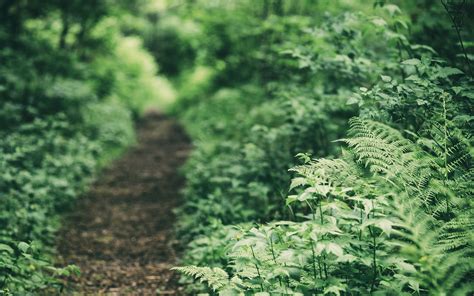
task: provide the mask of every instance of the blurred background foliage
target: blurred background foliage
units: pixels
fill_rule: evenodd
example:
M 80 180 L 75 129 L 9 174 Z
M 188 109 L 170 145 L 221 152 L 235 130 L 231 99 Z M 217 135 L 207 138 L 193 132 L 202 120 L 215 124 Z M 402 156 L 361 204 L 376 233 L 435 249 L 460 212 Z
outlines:
M 51 257 L 55 231 L 59 225 L 58 214 L 71 206 L 71 202 L 86 188 L 99 169 L 108 163 L 135 141 L 134 122 L 148 108 L 165 108 L 175 97 L 173 86 L 165 77 L 158 75 L 158 67 L 153 57 L 144 47 L 140 35 L 125 32 L 121 26 L 125 19 L 140 15 L 144 1 L 55 1 L 1 0 L 0 5 L 0 163 L 1 170 L 0 187 L 0 291 L 20 295 L 42 290 L 52 294 L 54 289 L 62 289 L 58 277 L 77 272 L 74 266 L 56 269 Z

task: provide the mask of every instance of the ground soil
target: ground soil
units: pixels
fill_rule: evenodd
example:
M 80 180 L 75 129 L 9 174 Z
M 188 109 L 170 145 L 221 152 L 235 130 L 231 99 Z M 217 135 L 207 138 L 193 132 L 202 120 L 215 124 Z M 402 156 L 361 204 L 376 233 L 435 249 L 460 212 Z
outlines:
M 148 114 L 137 126 L 138 144 L 103 172 L 97 181 L 66 218 L 58 240 L 58 248 L 61 263 L 75 264 L 81 268 L 81 276 L 69 279 L 65 293 L 75 290 L 78 295 L 182 295 L 182 288 L 178 286 L 176 273 L 169 269 L 177 264 L 177 247 L 179 243 L 173 231 L 174 218 L 173 210 L 180 202 L 179 193 L 184 181 L 178 170 L 187 157 L 190 147 L 189 140 L 176 121 L 158 114 Z

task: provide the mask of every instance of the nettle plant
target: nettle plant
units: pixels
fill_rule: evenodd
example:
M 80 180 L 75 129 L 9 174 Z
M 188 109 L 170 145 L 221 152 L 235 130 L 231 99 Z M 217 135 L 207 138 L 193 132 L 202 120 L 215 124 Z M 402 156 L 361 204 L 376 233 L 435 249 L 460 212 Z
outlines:
M 185 170 L 188 182 L 185 191 L 186 203 L 181 209 L 180 231 L 187 236 L 205 234 L 209 217 L 219 219 L 226 225 L 251 221 L 268 221 L 285 216 L 284 199 L 290 178 L 285 171 L 295 165 L 294 155 L 301 151 L 309 151 L 318 155 L 335 154 L 333 141 L 344 135 L 348 119 L 356 114 L 356 108 L 346 104 L 347 98 L 358 84 L 373 84 L 383 69 L 391 69 L 398 63 L 397 52 L 393 47 L 382 47 L 373 41 L 382 39 L 395 46 L 398 37 L 381 17 L 372 17 L 359 13 L 347 13 L 336 17 L 327 16 L 319 26 L 312 25 L 306 21 L 282 17 L 268 21 L 272 24 L 278 24 L 278 37 L 272 45 L 272 49 L 258 61 L 279 67 L 280 74 L 269 80 L 261 90 L 256 85 L 249 89 L 250 84 L 221 91 L 191 108 L 184 117 L 184 122 L 192 126 L 191 133 L 200 130 L 199 135 L 207 138 L 199 142 Z M 209 133 L 216 135 L 216 139 L 210 138 Z
M 472 94 L 471 80 L 458 70 L 424 58 L 405 61 L 400 64 L 407 76 L 400 82 L 383 75 L 380 82 L 370 89 L 362 89 L 355 97 L 361 109 L 361 117 L 355 117 L 350 122 L 349 138 L 340 140 L 347 145 L 340 158 L 311 160 L 307 154 L 299 154 L 305 163 L 290 170 L 297 174 L 289 188 L 296 193 L 287 197 L 287 205 L 293 214 L 291 221 L 280 221 L 241 230 L 222 250 L 227 250 L 223 267 L 182 267 L 177 270 L 207 282 L 212 290 L 221 294 L 252 293 L 283 294 L 387 294 L 397 295 L 408 294 L 463 295 L 474 292 L 474 287 L 469 280 L 474 272 L 473 245 L 474 212 L 472 205 L 472 151 L 470 106 L 468 100 Z M 419 114 L 423 121 L 419 121 L 415 114 Z M 371 119 L 388 122 L 392 126 Z
M 298 193 L 287 197 L 287 206 L 300 208 L 293 221 L 280 221 L 259 226 L 236 236 L 236 241 L 230 245 L 227 256 L 231 259 L 226 269 L 193 266 L 177 268 L 181 272 L 199 278 L 220 294 L 249 293 L 264 292 L 268 294 L 344 294 L 365 295 L 370 293 L 388 295 L 418 294 L 459 295 L 474 291 L 469 279 L 473 271 L 472 250 L 472 204 L 467 193 L 459 189 L 468 186 L 468 181 L 463 178 L 452 182 L 444 182 L 436 157 L 425 151 L 417 144 L 405 138 L 399 131 L 381 123 L 353 117 L 348 139 L 343 140 L 348 146 L 339 159 L 325 159 L 311 160 L 305 155 L 306 163 L 291 169 L 299 175 L 294 178 L 291 187 Z M 459 173 L 466 170 L 453 161 L 451 171 Z M 445 207 L 447 199 L 450 207 Z
M 384 295 L 464 295 L 474 292 L 474 286 L 468 281 L 474 274 L 473 249 L 472 164 L 472 80 L 459 69 L 450 66 L 436 57 L 435 51 L 428 46 L 411 44 L 404 34 L 407 24 L 395 6 L 386 6 L 390 20 L 349 13 L 336 18 L 330 18 L 320 26 L 304 30 L 305 38 L 299 43 L 282 46 L 282 57 L 298 61 L 298 68 L 315 80 L 303 80 L 291 90 L 286 82 L 279 94 L 282 98 L 281 110 L 295 110 L 287 113 L 286 123 L 275 128 L 258 126 L 250 132 L 257 139 L 270 139 L 271 131 L 284 131 L 287 125 L 290 137 L 274 137 L 262 147 L 277 147 L 276 151 L 267 148 L 252 152 L 247 166 L 255 170 L 246 176 L 248 181 L 237 183 L 234 175 L 227 180 L 243 193 L 234 208 L 236 216 L 245 209 L 255 210 L 259 208 L 242 206 L 262 193 L 247 185 L 262 173 L 263 158 L 288 166 L 280 171 L 272 166 L 271 174 L 281 173 L 293 163 L 276 152 L 283 151 L 287 142 L 298 151 L 312 151 L 318 156 L 327 157 L 314 160 L 307 154 L 298 154 L 305 164 L 290 169 L 296 176 L 290 184 L 291 194 L 283 206 L 269 203 L 283 215 L 266 215 L 268 223 L 251 226 L 247 223 L 236 224 L 251 219 L 222 219 L 225 225 L 212 228 L 190 244 L 190 254 L 184 264 L 194 265 L 175 269 L 208 284 L 210 293 L 226 295 L 245 294 L 275 295 L 314 294 L 359 295 L 375 294 Z M 339 158 L 333 159 L 335 148 L 331 141 L 340 137 L 346 122 L 358 110 L 359 116 L 351 119 L 348 137 L 338 142 L 346 144 Z M 229 206 L 229 191 L 221 191 L 222 200 L 215 207 Z M 283 184 L 279 182 L 269 183 L 265 177 L 263 183 L 270 192 Z M 199 160 L 208 172 L 209 162 Z M 349 94 L 362 85 L 354 95 Z M 213 159 L 222 157 L 212 153 Z M 224 168 L 231 162 L 222 162 Z M 211 186 L 202 188 L 211 192 Z M 240 172 L 250 172 L 247 167 Z M 197 184 L 209 184 L 198 180 Z
M 472 130 L 472 124 L 469 115 L 472 111 L 472 99 L 474 95 L 474 89 L 472 83 L 472 79 L 465 75 L 460 69 L 449 66 L 446 62 L 427 55 L 423 55 L 419 58 L 412 58 L 402 61 L 399 66 L 403 75 L 398 77 L 385 75 L 381 75 L 380 81 L 369 89 L 363 87 L 349 99 L 348 104 L 358 104 L 361 110 L 360 116 L 386 122 L 392 122 L 401 128 L 408 129 L 425 135 L 429 134 L 430 129 L 434 122 L 443 122 L 445 116 L 450 117 L 453 125 L 466 131 Z

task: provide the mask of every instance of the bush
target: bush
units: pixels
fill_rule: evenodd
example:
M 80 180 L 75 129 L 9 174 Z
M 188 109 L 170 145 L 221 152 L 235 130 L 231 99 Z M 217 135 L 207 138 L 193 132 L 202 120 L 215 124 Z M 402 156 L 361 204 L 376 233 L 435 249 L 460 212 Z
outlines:
M 196 147 L 185 168 L 186 179 L 185 204 L 180 208 L 178 229 L 188 243 L 180 272 L 200 280 L 200 284 L 190 285 L 190 290 L 221 294 L 344 295 L 464 294 L 472 293 L 473 288 L 468 279 L 473 272 L 471 235 L 472 206 L 469 200 L 473 188 L 467 183 L 472 174 L 470 102 L 472 79 L 461 70 L 444 62 L 430 46 L 413 44 L 409 35 L 410 22 L 397 6 L 379 3 L 368 13 L 355 11 L 340 13 L 340 4 L 315 4 L 313 8 L 333 10 L 337 13 L 319 13 L 319 19 L 295 15 L 287 1 L 266 1 L 283 9 L 263 17 L 247 4 L 212 6 L 213 16 L 195 13 L 208 39 L 216 39 L 205 52 L 204 66 L 217 68 L 216 78 L 200 91 L 187 95 L 187 84 L 183 83 L 184 94 L 178 100 L 180 117 L 194 139 Z M 296 156 L 304 163 L 298 166 Z M 244 23 L 239 31 L 235 26 Z
M 12 2 L 0 4 L 2 17 L 0 21 L 0 42 L 5 45 L 0 51 L 0 127 L 0 194 L 2 201 L 0 205 L 0 294 L 27 294 L 35 293 L 57 294 L 63 287 L 58 278 L 79 272 L 75 266 L 60 268 L 54 267 L 54 235 L 60 224 L 60 216 L 87 187 L 98 171 L 134 141 L 133 116 L 138 117 L 150 106 L 165 106 L 160 86 L 167 90 L 166 100 L 171 101 L 173 97 L 173 89 L 165 79 L 156 77 L 157 68 L 152 57 L 142 48 L 141 41 L 134 37 L 122 37 L 117 23 L 121 13 L 112 10 L 109 3 L 82 2 L 70 1 L 66 3 L 46 1 L 40 5 Z

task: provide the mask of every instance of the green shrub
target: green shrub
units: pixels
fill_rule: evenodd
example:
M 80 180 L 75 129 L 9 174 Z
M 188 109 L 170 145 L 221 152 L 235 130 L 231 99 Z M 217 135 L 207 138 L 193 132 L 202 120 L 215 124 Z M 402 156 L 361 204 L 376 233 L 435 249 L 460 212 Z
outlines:
M 73 130 L 66 120 L 66 116 L 59 116 L 35 121 L 29 124 L 24 124 L 13 133 L 3 134 L 0 146 L 1 156 L 0 163 L 2 174 L 0 189 L 2 200 L 0 207 L 0 220 L 1 228 L 0 235 L 4 264 L 0 269 L 0 275 L 2 287 L 16 293 L 45 288 L 50 284 L 54 283 L 51 262 L 45 253 L 45 245 L 50 246 L 53 242 L 53 235 L 58 225 L 58 210 L 63 209 L 86 187 L 95 168 L 98 146 L 87 138 L 80 134 L 71 134 Z
M 60 225 L 60 216 L 87 187 L 99 170 L 135 141 L 133 116 L 140 116 L 148 107 L 161 107 L 173 100 L 173 89 L 167 80 L 156 76 L 157 68 L 152 57 L 142 48 L 141 41 L 134 37 L 122 37 L 117 21 L 123 13 L 119 7 L 110 7 L 111 3 L 70 1 L 66 2 L 45 1 L 40 4 L 13 1 L 0 4 L 0 42 L 4 45 L 0 51 L 0 149 L 0 253 L 0 295 L 57 294 L 64 284 L 57 278 L 79 272 L 75 266 L 60 268 L 54 267 L 54 235 Z M 127 5 L 133 6 L 134 1 L 129 1 Z M 161 94 L 162 88 L 166 90 L 166 95 Z
M 198 10 L 194 14 L 212 46 L 203 48 L 205 58 L 200 61 L 205 67 L 215 67 L 217 76 L 204 88 L 189 95 L 185 91 L 193 84 L 182 82 L 184 93 L 178 100 L 178 113 L 195 141 L 195 148 L 184 169 L 186 177 L 185 204 L 180 208 L 178 229 L 188 244 L 180 272 L 199 280 L 201 284 L 189 285 L 190 290 L 219 294 L 304 295 L 324 294 L 349 295 L 398 295 L 419 294 L 466 295 L 474 291 L 469 279 L 473 272 L 471 222 L 472 168 L 471 113 L 472 79 L 463 71 L 444 62 L 430 46 L 413 44 L 409 32 L 412 27 L 408 17 L 395 5 L 379 3 L 363 12 L 341 10 L 344 6 L 365 7 L 360 3 L 316 4 L 312 7 L 337 13 L 314 12 L 316 19 L 292 13 L 299 8 L 284 1 L 264 1 L 275 6 L 262 16 L 257 13 L 261 7 L 200 4 L 214 12 L 210 17 Z M 342 152 L 337 140 L 345 136 L 348 128 L 349 134 Z M 296 167 L 295 154 L 306 163 Z

